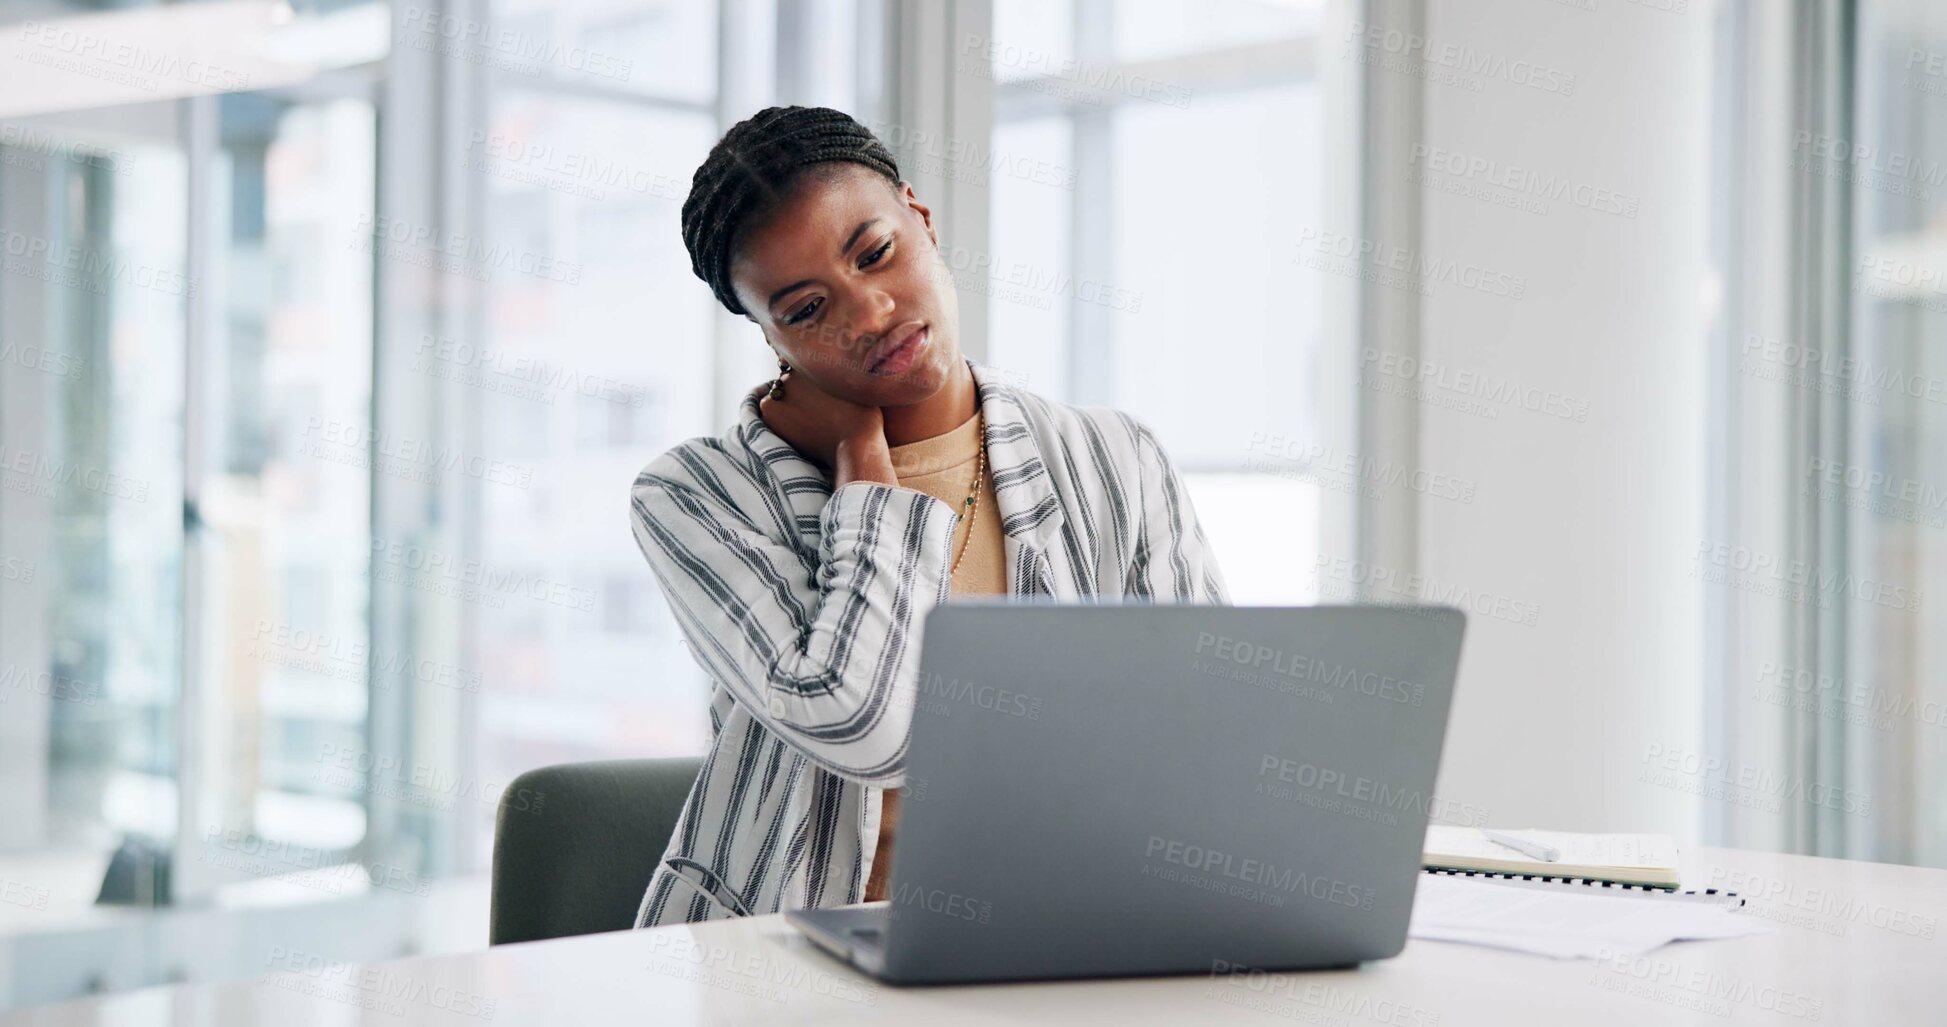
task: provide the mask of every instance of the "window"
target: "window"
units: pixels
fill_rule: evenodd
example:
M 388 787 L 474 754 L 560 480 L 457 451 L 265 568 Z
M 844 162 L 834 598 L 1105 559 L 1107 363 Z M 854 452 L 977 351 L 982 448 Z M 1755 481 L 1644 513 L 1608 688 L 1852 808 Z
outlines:
M 181 618 L 184 308 L 192 280 L 186 264 L 185 155 L 165 139 L 128 135 L 116 143 L 80 139 L 56 126 L 10 126 L 0 140 L 0 231 L 51 254 L 45 264 L 8 257 L 0 277 L 0 558 L 0 760 L 8 787 L 0 791 L 0 849 L 46 853 L 51 863 L 81 872 L 37 881 L 54 916 L 88 906 L 112 850 L 127 836 L 166 846 L 174 839 L 178 808 Z M 70 272 L 54 254 L 73 254 L 95 267 L 125 266 L 127 275 Z
M 535 766 L 561 761 L 700 753 L 708 742 L 707 680 L 691 658 L 634 540 L 627 515 L 628 487 L 643 465 L 684 438 L 720 433 L 733 415 L 717 383 L 735 382 L 765 349 L 754 328 L 737 318 L 727 330 L 712 296 L 693 279 L 678 220 L 694 171 L 726 128 L 715 107 L 719 88 L 746 98 L 724 114 L 738 120 L 773 101 L 848 105 L 859 71 L 841 60 L 857 35 L 860 16 L 854 4 L 784 5 L 770 34 L 741 22 L 729 62 L 719 68 L 718 17 L 709 3 L 644 3 L 606 12 L 503 0 L 493 10 L 502 23 L 542 39 L 564 38 L 610 57 L 599 68 L 549 67 L 534 75 L 485 69 L 485 121 L 468 137 L 462 182 L 479 195 L 479 234 L 490 251 L 510 254 L 483 291 L 479 335 L 448 341 L 448 362 L 468 365 L 456 400 L 478 422 L 478 452 L 520 462 L 517 482 L 468 481 L 468 500 L 479 513 L 477 558 L 486 569 L 522 569 L 548 597 L 506 596 L 504 603 L 473 603 L 464 663 L 481 668 L 474 774 L 499 783 Z M 495 808 L 477 805 L 461 839 L 474 866 L 487 865 Z M 520 274 L 522 264 L 556 273 Z
M 1222 3 L 1075 4 L 996 0 L 992 37 L 965 49 L 990 61 L 996 96 L 992 148 L 958 168 L 991 188 L 990 254 L 946 253 L 965 303 L 986 302 L 989 322 L 988 360 L 1029 389 L 1073 402 L 1112 405 L 1152 424 L 1182 471 L 1236 602 L 1305 602 L 1315 600 L 1321 490 L 1358 490 L 1363 480 L 1319 444 L 1317 360 L 1324 338 L 1323 295 L 1332 283 L 1298 265 L 1295 243 L 1330 200 L 1322 173 L 1327 92 L 1311 71 L 1320 4 Z M 1195 201 L 1213 190 L 1225 194 L 1221 206 Z M 976 63 L 962 73 L 989 74 Z
M 1947 259 L 1947 78 L 1947 21 L 1938 5 L 1911 0 L 1876 0 L 1844 8 L 1735 6 L 1720 17 L 1722 143 L 1717 153 L 1717 259 L 1723 286 L 1717 293 L 1717 489 L 1707 591 L 1716 627 L 1713 752 L 1735 765 L 1775 768 L 1794 790 L 1767 808 L 1713 805 L 1709 825 L 1723 843 L 1890 862 L 1947 865 L 1947 800 L 1933 784 L 1947 775 L 1947 619 L 1935 587 L 1947 569 L 1947 369 L 1939 343 L 1947 329 Z M 1768 87 L 1785 70 L 1795 85 L 1788 95 Z M 1769 61 L 1792 52 L 1788 70 Z

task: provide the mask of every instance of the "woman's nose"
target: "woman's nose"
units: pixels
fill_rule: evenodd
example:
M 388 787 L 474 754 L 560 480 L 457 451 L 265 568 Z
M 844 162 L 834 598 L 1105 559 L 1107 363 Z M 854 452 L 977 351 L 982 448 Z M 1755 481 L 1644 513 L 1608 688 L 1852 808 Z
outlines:
M 882 289 L 872 288 L 864 291 L 859 299 L 859 315 L 853 325 L 856 334 L 867 345 L 895 325 L 894 317 L 897 312 L 897 305 L 890 293 Z

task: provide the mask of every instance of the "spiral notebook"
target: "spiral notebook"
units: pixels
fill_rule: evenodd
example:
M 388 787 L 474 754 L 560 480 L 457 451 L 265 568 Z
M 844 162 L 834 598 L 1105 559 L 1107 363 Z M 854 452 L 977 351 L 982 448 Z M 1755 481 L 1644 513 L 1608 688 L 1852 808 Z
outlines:
M 1656 834 L 1588 834 L 1537 830 L 1510 832 L 1560 849 L 1561 859 L 1549 863 L 1488 840 L 1478 829 L 1429 824 L 1423 851 L 1424 870 L 1454 876 L 1484 877 L 1516 883 L 1555 886 L 1563 885 L 1627 891 L 1636 895 L 1661 896 L 1742 906 L 1745 901 L 1734 893 L 1716 890 L 1680 891 L 1676 841 L 1669 836 Z

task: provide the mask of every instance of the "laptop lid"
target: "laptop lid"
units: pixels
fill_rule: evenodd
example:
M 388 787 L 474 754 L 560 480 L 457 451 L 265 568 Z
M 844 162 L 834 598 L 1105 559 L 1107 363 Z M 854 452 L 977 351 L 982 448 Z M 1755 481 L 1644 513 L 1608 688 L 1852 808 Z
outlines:
M 1444 607 L 1247 607 L 1133 604 L 1066 605 L 968 598 L 934 608 L 926 620 L 881 976 L 898 981 L 965 981 L 1209 971 L 1216 965 L 1291 968 L 1343 965 L 1397 954 L 1404 944 L 1447 719 L 1464 625 L 1462 612 Z

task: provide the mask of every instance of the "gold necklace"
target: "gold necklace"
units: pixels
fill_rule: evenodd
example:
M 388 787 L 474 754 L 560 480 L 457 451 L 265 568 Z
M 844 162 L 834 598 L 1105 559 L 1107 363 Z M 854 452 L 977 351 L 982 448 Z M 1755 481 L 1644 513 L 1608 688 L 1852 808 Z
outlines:
M 974 529 L 973 521 L 977 514 L 980 490 L 984 469 L 985 454 L 983 413 L 977 412 L 976 436 L 979 442 L 976 471 L 969 489 L 969 493 L 963 502 L 964 518 L 968 525 L 967 535 L 963 540 L 958 554 L 949 569 L 949 574 L 956 572 L 970 545 Z

